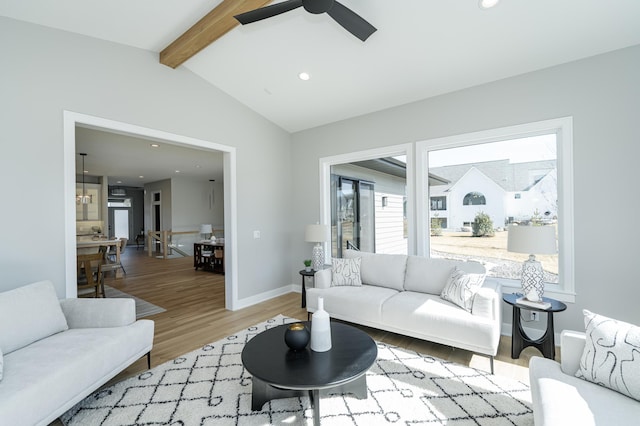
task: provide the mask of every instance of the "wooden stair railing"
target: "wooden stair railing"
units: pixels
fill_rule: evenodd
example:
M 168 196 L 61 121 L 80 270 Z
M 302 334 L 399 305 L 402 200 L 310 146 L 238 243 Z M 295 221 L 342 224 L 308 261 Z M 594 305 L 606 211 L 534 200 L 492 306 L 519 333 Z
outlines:
M 171 244 L 172 236 L 176 235 L 199 234 L 199 231 L 187 231 L 175 232 L 164 230 L 162 231 L 148 231 L 149 244 L 148 245 L 148 256 L 153 258 L 153 246 L 159 243 L 161 247 L 160 251 L 162 254 L 163 259 L 167 259 L 171 251 L 175 251 L 181 255 L 187 257 L 192 256 L 176 246 L 178 245 Z

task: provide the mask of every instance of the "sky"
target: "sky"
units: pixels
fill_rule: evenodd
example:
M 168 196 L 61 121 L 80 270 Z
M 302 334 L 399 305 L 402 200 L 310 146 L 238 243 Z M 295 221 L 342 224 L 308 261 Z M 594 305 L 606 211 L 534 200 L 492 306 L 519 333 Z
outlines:
M 473 145 L 461 147 L 429 151 L 428 155 L 430 168 L 459 164 L 463 164 L 507 159 L 512 163 L 517 163 L 555 159 L 557 158 L 556 147 L 556 134 L 548 134 L 539 136 L 516 139 L 511 140 Z

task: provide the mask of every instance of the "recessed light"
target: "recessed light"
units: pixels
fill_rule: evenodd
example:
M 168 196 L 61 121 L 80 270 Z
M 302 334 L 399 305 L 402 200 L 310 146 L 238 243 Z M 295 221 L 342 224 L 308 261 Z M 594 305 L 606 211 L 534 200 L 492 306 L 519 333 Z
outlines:
M 309 73 L 305 72 L 302 72 L 298 74 L 299 79 L 303 80 L 304 81 L 308 81 L 310 78 L 311 77 Z
M 180 170 L 175 170 L 175 173 L 180 173 Z
M 479 7 L 482 9 L 489 9 L 496 6 L 499 2 L 499 0 L 479 0 Z
M 140 179 L 144 178 L 144 176 L 140 175 L 139 177 Z
M 121 184 L 123 182 L 119 180 L 115 183 Z
M 158 148 L 159 146 L 159 144 L 153 143 L 149 145 L 154 148 Z

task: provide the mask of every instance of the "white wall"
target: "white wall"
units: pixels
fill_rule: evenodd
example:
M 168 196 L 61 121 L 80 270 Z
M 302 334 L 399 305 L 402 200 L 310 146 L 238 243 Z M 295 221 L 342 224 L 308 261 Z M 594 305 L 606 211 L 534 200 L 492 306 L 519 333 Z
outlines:
M 294 215 L 292 239 L 293 253 L 303 250 L 303 225 L 319 218 L 319 158 L 356 151 L 568 116 L 573 116 L 574 156 L 576 303 L 569 305 L 568 310 L 555 316 L 556 330 L 567 328 L 584 329 L 581 310 L 585 308 L 640 325 L 640 311 L 637 307 L 640 291 L 634 267 L 640 254 L 638 247 L 640 228 L 634 220 L 621 227 L 612 227 L 595 200 L 604 193 L 617 216 L 635 218 L 640 210 L 640 203 L 636 195 L 640 174 L 637 164 L 640 154 L 640 78 L 640 45 L 630 48 L 484 85 L 293 134 Z M 505 307 L 505 322 L 511 318 L 511 311 Z M 300 261 L 292 254 L 292 265 Z
M 212 224 L 215 229 L 222 229 L 224 221 L 224 211 L 223 188 L 222 183 L 212 183 L 207 180 L 199 180 L 182 177 L 175 177 L 171 179 L 172 187 L 172 222 L 171 226 L 173 231 L 188 231 L 199 230 L 201 224 Z M 215 199 L 212 205 L 210 205 L 209 197 L 212 193 Z
M 238 296 L 240 300 L 276 290 L 292 282 L 289 267 L 291 200 L 290 135 L 184 68 L 172 69 L 160 64 L 155 53 L 0 17 L 0 51 L 4 52 L 0 69 L 0 136 L 2 152 L 0 156 L 0 177 L 6 183 L 0 223 L 0 290 L 14 288 L 36 280 L 49 279 L 53 281 L 60 297 L 65 294 L 64 229 L 63 111 L 67 110 L 236 147 L 237 157 Z M 46 242 L 46 256 L 40 257 L 35 268 L 33 258 L 35 237 Z M 262 230 L 262 240 L 253 240 L 252 230 Z

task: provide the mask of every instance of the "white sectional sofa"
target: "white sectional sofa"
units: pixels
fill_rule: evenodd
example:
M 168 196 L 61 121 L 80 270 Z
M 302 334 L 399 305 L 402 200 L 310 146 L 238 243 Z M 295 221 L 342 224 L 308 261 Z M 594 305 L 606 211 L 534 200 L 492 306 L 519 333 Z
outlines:
M 501 289 L 499 283 L 486 280 L 474 296 L 470 312 L 439 297 L 452 271 L 456 267 L 468 273 L 485 273 L 484 267 L 479 263 L 401 255 L 376 254 L 350 250 L 346 250 L 343 258 L 361 257 L 360 273 L 362 286 L 332 286 L 332 269 L 324 269 L 315 274 L 314 287 L 307 290 L 307 310 L 312 313 L 317 309 L 319 296 L 324 299 L 324 309 L 334 318 L 468 350 L 490 356 L 493 373 L 493 358 L 496 354 L 500 338 L 501 322 Z
M 0 425 L 47 425 L 131 364 L 146 354 L 148 361 L 154 338 L 154 322 L 149 320 L 136 320 L 134 299 L 74 299 L 58 300 L 52 282 L 42 281 L 0 294 Z
M 561 334 L 561 364 L 549 359 L 538 357 L 531 358 L 529 366 L 530 383 L 534 410 L 534 421 L 536 426 L 557 426 L 574 425 L 587 426 L 604 425 L 627 426 L 640 424 L 640 402 L 620 393 L 600 385 L 575 377 L 585 345 L 586 335 L 582 332 L 564 330 Z

